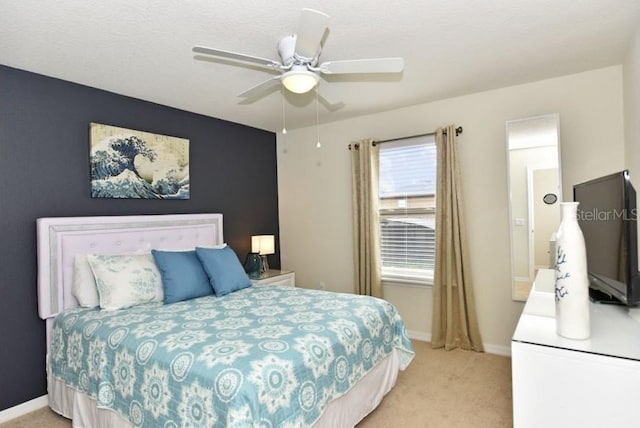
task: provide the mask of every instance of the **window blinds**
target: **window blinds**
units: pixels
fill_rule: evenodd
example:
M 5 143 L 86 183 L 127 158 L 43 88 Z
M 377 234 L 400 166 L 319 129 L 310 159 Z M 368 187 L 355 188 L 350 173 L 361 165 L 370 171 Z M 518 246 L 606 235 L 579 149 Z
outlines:
M 432 282 L 435 259 L 435 198 L 436 152 L 434 136 L 422 136 L 381 144 L 379 154 L 380 158 L 379 177 L 381 256 L 382 279 L 428 284 Z

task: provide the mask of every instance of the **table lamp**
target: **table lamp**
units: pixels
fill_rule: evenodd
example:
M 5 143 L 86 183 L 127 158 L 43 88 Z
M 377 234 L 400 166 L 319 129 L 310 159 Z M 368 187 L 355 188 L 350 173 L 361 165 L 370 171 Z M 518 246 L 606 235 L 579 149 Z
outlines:
M 267 255 L 275 253 L 274 235 L 256 235 L 251 237 L 252 239 L 252 252 L 260 255 L 261 260 L 261 264 L 260 271 L 265 273 L 269 268 L 267 257 Z

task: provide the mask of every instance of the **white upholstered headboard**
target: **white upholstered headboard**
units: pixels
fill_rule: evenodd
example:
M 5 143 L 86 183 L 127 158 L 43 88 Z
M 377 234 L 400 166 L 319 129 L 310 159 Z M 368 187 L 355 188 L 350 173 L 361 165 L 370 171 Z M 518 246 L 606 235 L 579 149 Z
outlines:
M 74 259 L 76 254 L 122 254 L 151 249 L 173 249 L 178 250 L 223 243 L 222 214 L 172 214 L 167 215 L 117 216 L 41 218 L 37 220 L 38 266 L 38 304 L 40 317 L 47 320 L 48 334 L 53 318 L 64 310 L 79 305 L 71 293 Z

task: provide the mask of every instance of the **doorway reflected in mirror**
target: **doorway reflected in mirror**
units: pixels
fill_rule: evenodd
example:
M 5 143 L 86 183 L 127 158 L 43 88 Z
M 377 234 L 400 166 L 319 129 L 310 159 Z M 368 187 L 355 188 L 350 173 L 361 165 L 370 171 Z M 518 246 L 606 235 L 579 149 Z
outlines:
M 526 300 L 538 269 L 552 267 L 555 234 L 560 222 L 560 211 L 558 202 L 562 200 L 561 183 L 559 121 L 558 113 L 507 121 L 506 126 L 511 252 L 512 299 L 520 301 Z

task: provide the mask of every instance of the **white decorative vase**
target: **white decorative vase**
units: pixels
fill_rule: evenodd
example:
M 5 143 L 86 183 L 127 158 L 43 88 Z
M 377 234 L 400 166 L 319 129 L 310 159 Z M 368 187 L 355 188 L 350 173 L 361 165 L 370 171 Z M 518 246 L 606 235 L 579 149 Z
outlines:
M 588 282 L 585 243 L 583 235 L 577 221 L 578 202 L 566 202 L 561 204 L 561 223 L 557 232 L 555 269 L 556 273 L 555 288 L 556 314 L 556 330 L 558 335 L 571 339 L 587 339 L 590 335 L 590 324 Z

